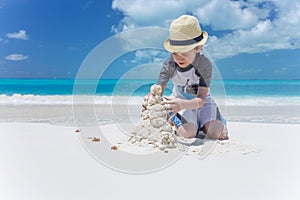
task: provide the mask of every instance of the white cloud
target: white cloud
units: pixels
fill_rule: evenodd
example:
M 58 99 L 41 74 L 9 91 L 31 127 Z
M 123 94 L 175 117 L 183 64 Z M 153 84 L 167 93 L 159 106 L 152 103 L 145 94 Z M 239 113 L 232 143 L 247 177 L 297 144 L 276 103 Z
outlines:
M 11 54 L 5 57 L 6 61 L 7 60 L 17 61 L 24 60 L 28 58 L 28 56 L 21 54 Z
M 286 9 L 288 8 L 283 7 L 278 8 L 278 14 L 277 18 L 271 21 L 270 19 L 262 20 L 258 21 L 256 25 L 249 29 L 239 29 L 232 32 L 222 37 L 218 38 L 215 36 L 210 37 L 207 47 L 208 52 L 210 52 L 214 58 L 223 58 L 235 55 L 241 53 L 253 53 L 266 52 L 271 50 L 286 49 L 295 49 L 300 48 L 300 3 L 295 3 L 290 8 L 289 13 Z
M 211 25 L 214 30 L 228 30 L 250 28 L 254 26 L 258 22 L 259 18 L 252 12 L 247 8 L 241 10 L 242 2 L 232 1 L 217 0 L 213 0 L 208 3 L 202 7 L 196 9 L 195 13 L 200 20 L 203 25 Z
M 249 30 L 237 30 L 220 38 L 215 36 L 211 36 L 207 45 L 207 50 L 213 57 L 218 58 L 222 58 L 231 56 L 235 55 L 239 53 L 250 53 L 265 52 L 270 50 L 279 49 L 287 49 L 291 48 L 289 41 L 288 42 L 289 38 L 284 36 L 285 33 L 279 33 L 281 32 L 276 33 L 276 28 L 269 20 L 264 21 L 260 21 L 256 26 Z
M 137 50 L 135 53 L 135 59 L 131 60 L 131 63 L 158 63 L 162 64 L 164 58 L 169 54 L 161 50 L 152 50 L 146 49 L 144 50 Z
M 144 0 L 114 0 L 112 3 L 112 8 L 120 11 L 126 16 L 122 20 L 117 30 L 124 30 L 137 27 L 152 26 L 160 26 L 167 27 L 172 20 L 177 17 L 181 14 L 187 11 L 196 6 L 203 4 L 204 2 L 209 0 L 202 1 L 196 0 L 176 0 L 178 1 L 170 0 L 161 1 L 157 0 L 146 1 Z
M 114 39 L 116 39 L 118 43 L 116 44 L 111 44 L 110 46 L 118 45 L 119 47 L 121 43 L 123 50 L 125 51 L 131 51 L 141 49 L 159 49 L 163 50 L 163 43 L 165 39 L 168 35 L 168 29 L 164 28 L 152 27 L 146 27 L 144 28 L 138 28 L 122 32 Z
M 27 35 L 25 30 L 19 30 L 19 32 L 9 33 L 6 34 L 7 37 L 10 38 L 16 39 L 27 40 L 29 39 L 29 36 Z
M 176 1 L 172 0 L 161 1 L 157 0 L 148 1 L 140 0 L 114 0 L 112 4 L 112 8 L 123 13 L 124 17 L 117 26 L 112 27 L 116 31 L 121 31 L 138 27 L 153 26 L 168 27 L 171 21 L 182 14 L 189 13 L 195 15 L 200 21 L 202 28 L 209 26 L 213 31 L 209 32 L 210 37 L 205 48 L 210 55 L 215 59 L 219 59 L 228 57 L 243 53 L 256 53 L 279 49 L 293 49 L 300 48 L 300 2 L 296 0 L 287 1 L 277 0 L 266 1 L 260 0 L 246 1 L 202 0 L 204 1 L 192 0 L 180 0 Z M 147 43 L 152 41 L 150 34 Z M 157 41 L 157 37 L 153 40 Z

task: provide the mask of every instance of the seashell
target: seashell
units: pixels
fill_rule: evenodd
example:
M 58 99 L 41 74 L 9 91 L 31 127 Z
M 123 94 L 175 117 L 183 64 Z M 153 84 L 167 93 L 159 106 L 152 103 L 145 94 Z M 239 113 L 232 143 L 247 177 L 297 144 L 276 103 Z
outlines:
M 161 145 L 157 147 L 159 148 L 159 149 L 163 151 L 167 148 L 165 147 L 167 146 Z
M 135 136 L 130 136 L 128 139 L 129 142 L 134 143 L 136 142 Z
M 100 142 L 100 138 L 93 137 L 92 141 L 95 142 Z
M 118 150 L 118 147 L 117 146 L 113 146 L 112 145 L 111 150 Z

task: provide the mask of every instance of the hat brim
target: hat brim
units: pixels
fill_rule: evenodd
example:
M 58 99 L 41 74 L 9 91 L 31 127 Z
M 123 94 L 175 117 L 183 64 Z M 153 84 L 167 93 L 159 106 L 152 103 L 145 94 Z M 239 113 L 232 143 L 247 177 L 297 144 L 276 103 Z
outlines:
M 208 33 L 206 31 L 202 31 L 203 39 L 200 41 L 196 43 L 188 45 L 180 46 L 171 45 L 170 43 L 170 39 L 165 40 L 164 44 L 164 48 L 168 51 L 173 53 L 174 52 L 187 52 L 193 49 L 198 46 L 203 45 L 205 44 L 208 38 Z

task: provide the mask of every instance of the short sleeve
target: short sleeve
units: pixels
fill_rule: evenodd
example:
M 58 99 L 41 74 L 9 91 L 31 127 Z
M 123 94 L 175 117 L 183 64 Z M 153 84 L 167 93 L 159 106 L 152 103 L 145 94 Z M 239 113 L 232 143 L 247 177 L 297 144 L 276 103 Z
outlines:
M 203 55 L 200 55 L 199 53 L 197 60 L 194 64 L 194 66 L 200 75 L 200 80 L 199 85 L 205 87 L 210 87 L 210 85 L 212 77 L 212 65 L 208 58 Z
M 173 75 L 175 71 L 175 64 L 171 56 L 169 58 L 164 61 L 166 62 L 164 62 L 159 75 L 158 80 L 158 84 L 161 85 L 167 85 L 167 84 L 169 80 Z

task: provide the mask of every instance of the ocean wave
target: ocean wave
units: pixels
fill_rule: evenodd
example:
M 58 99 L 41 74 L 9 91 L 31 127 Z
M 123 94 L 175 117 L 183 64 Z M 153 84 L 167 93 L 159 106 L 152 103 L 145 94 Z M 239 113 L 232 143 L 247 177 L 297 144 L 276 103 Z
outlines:
M 242 97 L 238 96 L 227 96 L 226 99 L 226 105 L 229 106 L 300 106 L 300 97 L 298 96 L 251 96 L 244 96 Z
M 8 95 L 2 94 L 0 97 L 0 105 L 36 105 L 34 104 L 43 105 L 61 105 L 84 104 L 91 104 L 89 103 L 98 104 L 123 104 L 140 105 L 144 97 L 136 96 L 116 96 L 84 95 L 34 95 L 30 94 L 24 95 L 18 94 Z
M 34 95 L 30 94 L 24 95 L 18 94 L 8 95 L 2 94 L 0 97 L 0 105 L 33 105 L 37 104 L 48 105 L 61 105 L 84 104 L 107 104 L 136 105 L 141 105 L 144 97 L 138 96 L 114 96 L 92 95 Z M 225 102 L 223 98 L 221 105 L 225 104 L 225 106 L 300 106 L 300 96 L 286 97 L 260 96 L 227 96 Z M 216 100 L 218 104 L 218 99 L 216 99 Z

